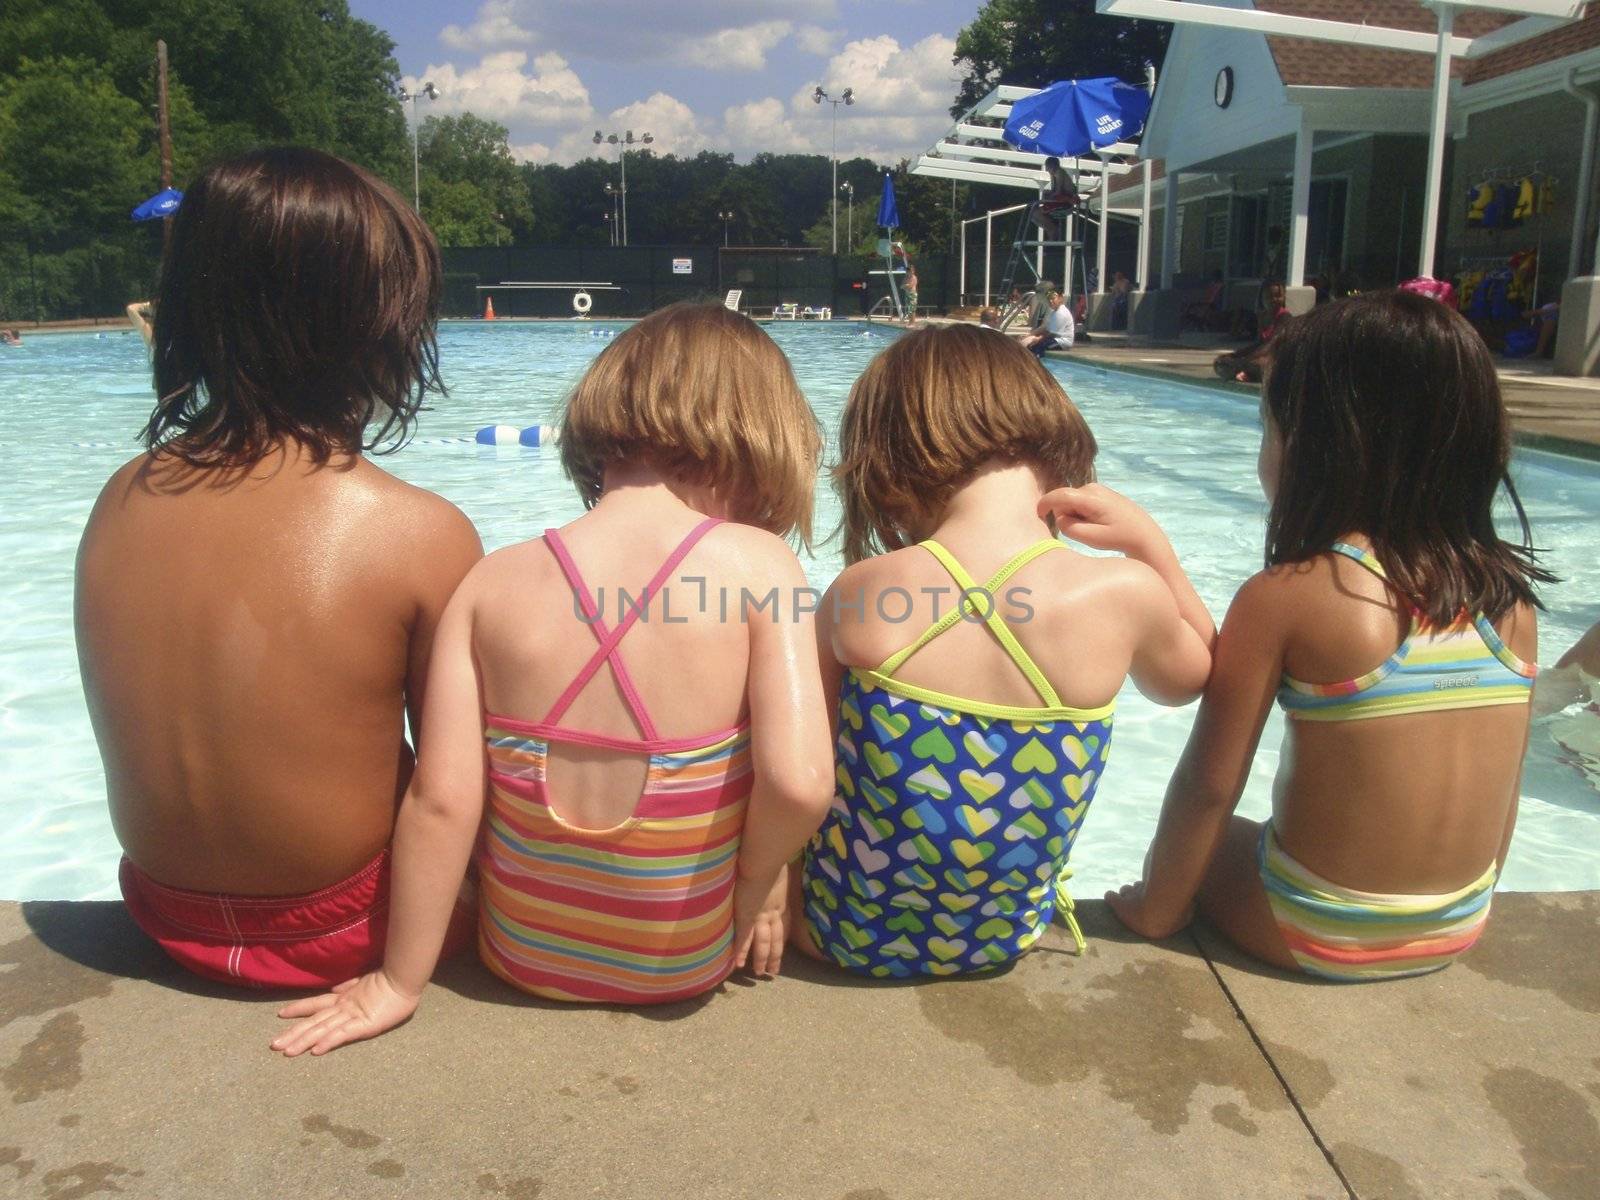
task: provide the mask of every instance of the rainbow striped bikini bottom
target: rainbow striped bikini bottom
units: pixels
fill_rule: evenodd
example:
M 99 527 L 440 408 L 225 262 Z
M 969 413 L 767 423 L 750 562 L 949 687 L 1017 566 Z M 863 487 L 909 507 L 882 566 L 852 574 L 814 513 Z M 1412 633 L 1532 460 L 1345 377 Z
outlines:
M 1290 857 L 1279 845 L 1269 821 L 1263 827 L 1258 849 L 1258 867 L 1274 917 L 1295 960 L 1305 973 L 1337 981 L 1356 982 L 1419 975 L 1443 968 L 1478 941 L 1489 915 L 1498 870 L 1493 862 L 1478 880 L 1457 892 L 1439 895 L 1385 895 L 1352 890 L 1323 879 Z

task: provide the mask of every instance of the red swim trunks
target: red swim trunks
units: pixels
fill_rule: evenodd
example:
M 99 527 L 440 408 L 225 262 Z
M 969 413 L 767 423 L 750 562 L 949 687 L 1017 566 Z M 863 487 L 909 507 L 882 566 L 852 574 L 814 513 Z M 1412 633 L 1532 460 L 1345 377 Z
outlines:
M 231 984 L 264 988 L 327 988 L 377 967 L 383 956 L 389 904 L 390 858 L 387 848 L 362 869 L 343 882 L 309 894 L 294 896 L 248 896 L 206 893 L 170 887 L 157 882 L 124 857 L 118 873 L 122 894 L 133 920 L 177 962 L 197 975 Z M 471 908 L 459 903 L 443 949 L 446 957 L 470 939 L 475 922 Z

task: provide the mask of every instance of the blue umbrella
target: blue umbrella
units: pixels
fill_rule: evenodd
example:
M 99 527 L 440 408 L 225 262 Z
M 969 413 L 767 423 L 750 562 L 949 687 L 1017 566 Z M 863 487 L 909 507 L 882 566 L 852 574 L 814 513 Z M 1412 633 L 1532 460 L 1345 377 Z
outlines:
M 161 219 L 172 215 L 176 212 L 183 197 L 183 192 L 173 188 L 168 188 L 146 200 L 132 210 L 131 217 L 133 221 L 145 221 Z
M 1059 81 L 1014 104 L 1003 129 L 1006 141 L 1024 151 L 1059 157 L 1075 157 L 1141 133 L 1152 100 L 1143 87 L 1125 84 L 1111 77 Z
M 877 217 L 877 223 L 888 230 L 898 228 L 900 221 L 894 188 L 891 175 L 886 172 L 884 176 L 884 184 Z

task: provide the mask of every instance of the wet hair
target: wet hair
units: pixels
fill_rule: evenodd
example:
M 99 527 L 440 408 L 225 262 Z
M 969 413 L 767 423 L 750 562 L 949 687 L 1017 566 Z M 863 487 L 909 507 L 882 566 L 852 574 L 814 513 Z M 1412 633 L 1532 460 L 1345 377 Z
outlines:
M 1533 585 L 1556 578 L 1536 564 L 1528 520 L 1509 476 L 1511 434 L 1493 362 L 1480 336 L 1460 314 L 1431 298 L 1390 289 L 1332 301 L 1289 323 L 1272 341 L 1263 404 L 1282 440 L 1281 468 L 1268 520 L 1265 560 L 1268 565 L 1306 561 L 1353 532 L 1369 538 L 1393 588 L 1431 624 L 1447 627 L 1465 612 L 1497 620 L 1519 603 L 1538 604 Z M 1496 532 L 1492 508 L 1502 483 L 1521 527 L 1521 545 L 1508 544 Z
M 955 493 L 986 463 L 998 459 L 1034 465 L 1050 486 L 1079 486 L 1092 481 L 1096 444 L 1089 427 L 1052 374 L 1017 342 L 970 325 L 922 328 L 901 336 L 871 362 L 851 391 L 841 420 L 839 461 L 832 474 L 841 499 L 844 560 L 848 564 L 914 543 L 918 530 L 937 518 Z
M 641 459 L 686 483 L 715 489 L 733 519 L 786 537 L 792 532 L 810 545 L 815 482 L 822 446 L 820 428 L 781 350 L 755 322 L 718 304 L 681 303 L 657 311 L 622 333 L 601 352 L 567 400 L 560 433 L 561 460 L 587 508 L 600 500 L 607 466 Z
M 403 443 L 428 392 L 440 391 L 435 333 L 443 274 L 435 237 L 395 189 L 358 166 L 313 149 L 277 146 L 247 153 L 211 167 L 187 191 L 175 217 L 154 300 L 152 353 L 158 402 L 141 436 L 149 448 L 202 467 L 248 465 L 283 438 L 299 442 L 318 461 L 375 447 L 391 437 Z M 369 441 L 368 426 L 382 420 Z

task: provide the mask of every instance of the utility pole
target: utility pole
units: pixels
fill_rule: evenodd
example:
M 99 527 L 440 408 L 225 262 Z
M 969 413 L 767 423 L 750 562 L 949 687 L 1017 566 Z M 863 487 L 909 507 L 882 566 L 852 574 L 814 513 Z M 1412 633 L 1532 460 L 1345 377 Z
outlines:
M 172 188 L 172 152 L 169 117 L 167 47 L 165 41 L 158 39 L 156 44 L 157 56 L 157 97 L 159 154 L 160 158 L 161 188 L 165 190 Z M 163 245 L 164 251 L 171 240 L 171 216 L 163 217 Z

